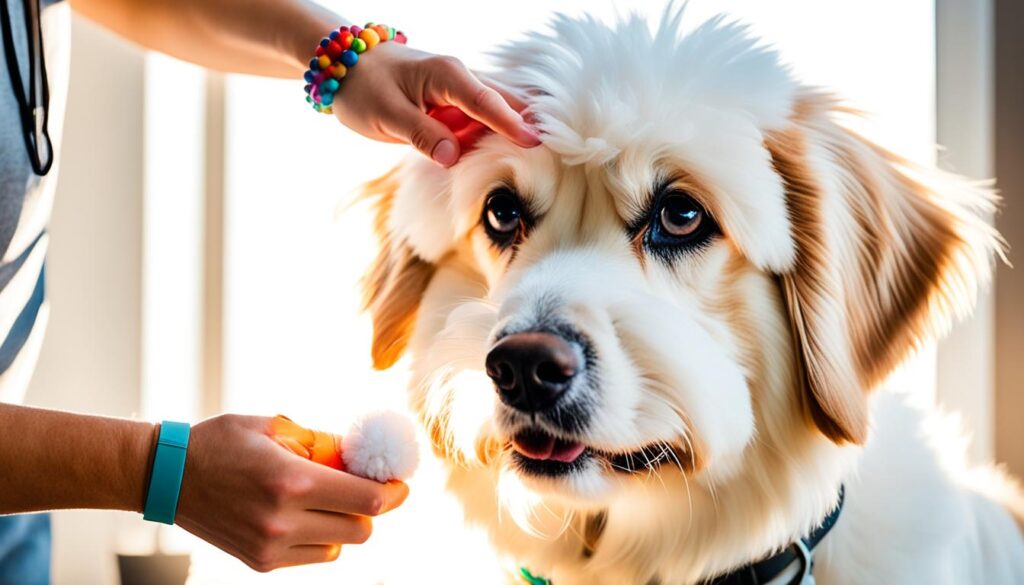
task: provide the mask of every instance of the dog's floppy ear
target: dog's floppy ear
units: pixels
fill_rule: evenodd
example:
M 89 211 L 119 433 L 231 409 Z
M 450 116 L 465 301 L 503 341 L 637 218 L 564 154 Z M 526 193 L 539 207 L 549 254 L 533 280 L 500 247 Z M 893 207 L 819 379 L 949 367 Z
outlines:
M 417 255 L 404 235 L 394 232 L 392 221 L 401 172 L 400 166 L 364 186 L 364 196 L 371 199 L 375 206 L 374 229 L 379 239 L 380 249 L 363 281 L 363 307 L 370 313 L 373 325 L 372 358 L 375 369 L 387 369 L 400 358 L 407 346 L 412 333 L 421 299 L 434 272 L 434 265 Z
M 961 316 L 972 308 L 978 282 L 987 278 L 993 251 L 1002 251 L 999 237 L 978 215 L 993 208 L 994 194 L 954 176 L 919 169 L 836 123 L 835 116 L 848 113 L 827 96 L 808 94 L 798 100 L 789 127 L 765 135 L 776 171 L 783 177 L 797 255 L 794 267 L 779 276 L 799 354 L 806 409 L 817 428 L 835 442 L 864 443 L 868 430 L 868 393 L 925 339 L 942 333 L 953 318 Z
M 412 335 L 421 299 L 435 271 L 435 263 L 447 253 L 454 241 L 454 226 L 449 204 L 451 172 L 414 153 L 388 173 L 364 186 L 363 197 L 372 200 L 376 207 L 374 227 L 380 243 L 380 250 L 363 282 L 363 307 L 371 314 L 373 325 L 372 357 L 375 369 L 387 369 L 403 355 Z M 428 114 L 446 125 L 457 138 L 463 155 L 473 150 L 479 140 L 493 132 L 455 107 L 443 106 L 430 109 Z

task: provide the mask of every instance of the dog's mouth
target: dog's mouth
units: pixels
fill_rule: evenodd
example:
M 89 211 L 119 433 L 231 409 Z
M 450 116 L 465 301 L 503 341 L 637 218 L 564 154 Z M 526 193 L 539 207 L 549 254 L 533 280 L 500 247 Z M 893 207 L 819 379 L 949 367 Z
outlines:
M 676 448 L 661 442 L 641 447 L 631 451 L 614 453 L 598 450 L 578 441 L 557 437 L 539 428 L 529 428 L 517 432 L 511 439 L 512 458 L 519 471 L 525 474 L 552 477 L 564 476 L 582 468 L 590 461 L 595 460 L 604 467 L 616 472 L 627 473 L 635 473 L 654 469 L 665 463 L 678 464 L 681 460 L 680 454 Z
M 515 452 L 524 458 L 534 461 L 547 461 L 566 464 L 571 464 L 578 460 L 586 452 L 587 448 L 584 444 L 555 437 L 539 429 L 527 429 L 516 434 L 512 440 L 512 446 Z

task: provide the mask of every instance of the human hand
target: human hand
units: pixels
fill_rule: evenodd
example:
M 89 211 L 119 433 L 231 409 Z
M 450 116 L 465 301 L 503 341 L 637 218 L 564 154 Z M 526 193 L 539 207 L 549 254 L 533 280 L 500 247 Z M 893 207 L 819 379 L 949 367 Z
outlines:
M 333 112 L 344 125 L 369 138 L 391 143 L 408 143 L 446 168 L 457 162 L 461 153 L 459 142 L 452 130 L 426 113 L 430 108 L 449 105 L 457 107 L 471 117 L 520 146 L 529 147 L 540 145 L 540 140 L 518 112 L 525 106 L 508 94 L 484 83 L 455 58 L 422 52 L 393 42 L 380 44 L 361 55 L 359 65 L 350 69 L 333 104 Z
M 408 494 L 407 485 L 399 482 L 380 483 L 345 473 L 295 455 L 270 437 L 272 418 L 223 415 L 203 421 L 192 429 L 176 520 L 176 524 L 238 558 L 257 571 L 264 572 L 282 567 L 336 560 L 343 544 L 363 544 L 373 531 L 371 518 L 400 506 Z

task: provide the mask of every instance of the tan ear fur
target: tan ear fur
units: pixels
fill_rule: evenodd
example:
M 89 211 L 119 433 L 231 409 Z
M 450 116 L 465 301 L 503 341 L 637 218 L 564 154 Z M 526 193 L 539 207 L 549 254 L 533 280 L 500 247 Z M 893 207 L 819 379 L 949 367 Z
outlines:
M 836 123 L 835 116 L 850 113 L 826 95 L 808 94 L 799 99 L 789 128 L 769 134 L 765 140 L 777 171 L 784 180 L 792 228 L 798 251 L 794 269 L 779 276 L 799 353 L 806 410 L 814 424 L 834 442 L 864 443 L 868 430 L 867 394 L 926 339 L 942 334 L 953 318 L 966 314 L 972 308 L 979 282 L 987 279 L 993 251 L 1003 250 L 998 235 L 978 215 L 993 208 L 994 193 L 951 175 L 919 169 Z
M 373 326 L 372 356 L 374 369 L 387 369 L 399 359 L 405 350 L 411 336 L 422 296 L 434 273 L 434 265 L 419 258 L 407 243 L 393 239 L 388 228 L 388 220 L 397 184 L 397 168 L 364 186 L 363 196 L 374 201 L 375 209 L 374 229 L 380 240 L 380 250 L 363 281 L 363 306 L 371 315 Z

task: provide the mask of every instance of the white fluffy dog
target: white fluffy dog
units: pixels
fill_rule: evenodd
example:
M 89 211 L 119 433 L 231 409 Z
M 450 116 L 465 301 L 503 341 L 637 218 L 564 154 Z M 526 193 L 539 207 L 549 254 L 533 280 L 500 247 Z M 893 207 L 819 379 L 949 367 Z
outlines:
M 1024 583 L 1024 511 L 1018 489 L 1000 473 L 951 462 L 923 411 L 876 387 L 913 350 L 970 308 L 1001 241 L 978 215 L 992 206 L 992 194 L 953 176 L 917 168 L 846 129 L 840 119 L 851 114 L 830 95 L 798 84 L 773 52 L 749 37 L 743 27 L 718 18 L 680 35 L 681 11 L 669 10 L 654 31 L 638 16 L 610 26 L 588 18 L 557 17 L 547 33 L 536 33 L 499 51 L 497 79 L 527 100 L 545 145 L 523 150 L 491 134 L 449 171 L 414 156 L 369 187 L 378 204 L 382 251 L 367 281 L 367 305 L 375 324 L 373 352 L 377 367 L 389 367 L 409 348 L 413 362 L 412 403 L 450 469 L 449 487 L 463 500 L 468 520 L 483 525 L 502 554 L 557 585 L 731 583 Z

